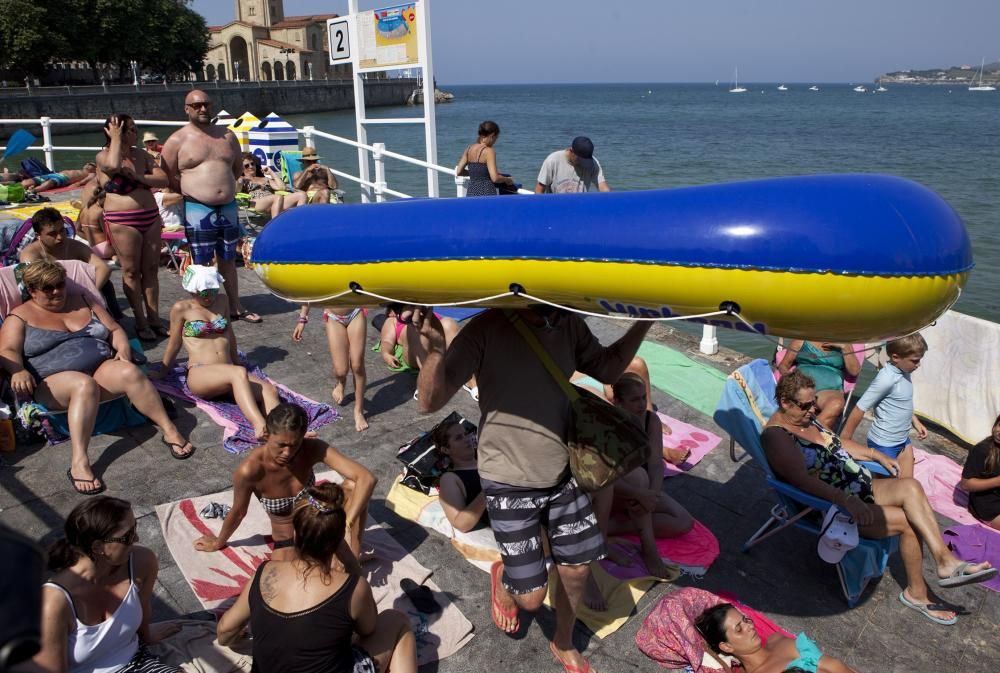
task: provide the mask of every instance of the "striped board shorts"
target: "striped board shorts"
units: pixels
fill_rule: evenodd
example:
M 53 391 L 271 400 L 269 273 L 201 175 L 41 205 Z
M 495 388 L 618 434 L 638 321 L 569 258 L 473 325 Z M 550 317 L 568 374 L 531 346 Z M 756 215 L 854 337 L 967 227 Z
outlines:
M 552 560 L 558 565 L 584 565 L 606 557 L 605 542 L 592 508 L 589 496 L 581 490 L 572 477 L 560 484 L 547 489 L 515 486 L 481 479 L 489 514 L 490 525 L 494 533 L 504 565 L 503 585 L 511 594 L 526 594 L 546 587 L 548 575 L 541 536 L 541 525 L 545 525 L 548 532 Z
M 148 651 L 144 644 L 140 644 L 137 651 L 129 662 L 124 668 L 120 669 L 117 673 L 184 673 L 181 669 L 162 663 L 158 658 Z
M 200 265 L 212 265 L 213 255 L 220 261 L 231 261 L 235 259 L 237 245 L 241 234 L 239 225 L 238 206 L 235 199 L 226 204 L 208 205 L 185 196 L 184 205 L 185 233 L 192 255 L 192 263 Z

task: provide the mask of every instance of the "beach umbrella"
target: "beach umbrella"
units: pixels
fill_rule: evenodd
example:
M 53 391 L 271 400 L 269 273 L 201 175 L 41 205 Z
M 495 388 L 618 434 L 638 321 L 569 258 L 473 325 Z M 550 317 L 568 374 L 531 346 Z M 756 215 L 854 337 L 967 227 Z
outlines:
M 3 155 L 0 161 L 4 161 L 21 153 L 35 142 L 36 138 L 33 134 L 23 129 L 17 129 L 10 137 Z

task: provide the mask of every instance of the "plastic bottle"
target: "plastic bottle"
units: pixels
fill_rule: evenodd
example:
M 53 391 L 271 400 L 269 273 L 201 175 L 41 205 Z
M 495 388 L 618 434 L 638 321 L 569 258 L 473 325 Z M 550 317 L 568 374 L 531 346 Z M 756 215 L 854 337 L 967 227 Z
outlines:
M 0 405 L 0 452 L 4 452 L 8 453 L 15 451 L 16 440 L 9 406 L 5 405 Z

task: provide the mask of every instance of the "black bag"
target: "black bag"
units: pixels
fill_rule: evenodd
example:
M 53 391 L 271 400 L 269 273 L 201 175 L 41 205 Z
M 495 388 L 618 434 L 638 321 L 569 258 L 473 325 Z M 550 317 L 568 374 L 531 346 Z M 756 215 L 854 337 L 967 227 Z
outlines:
M 403 464 L 403 475 L 400 480 L 403 485 L 428 495 L 436 488 L 441 475 L 450 468 L 450 459 L 439 451 L 433 440 L 434 431 L 438 425 L 447 422 L 460 422 L 468 433 L 475 433 L 477 429 L 476 425 L 463 418 L 458 412 L 452 412 L 429 431 L 425 432 L 409 443 L 400 448 L 396 458 Z
M 34 158 L 29 158 L 21 161 L 20 165 L 23 171 L 32 178 L 53 173 L 54 171 L 38 160 Z

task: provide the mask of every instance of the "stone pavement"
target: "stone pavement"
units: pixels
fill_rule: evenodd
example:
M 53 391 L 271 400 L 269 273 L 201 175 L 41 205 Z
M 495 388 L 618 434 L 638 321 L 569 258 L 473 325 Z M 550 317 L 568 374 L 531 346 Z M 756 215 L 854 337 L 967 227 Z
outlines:
M 667 480 L 666 489 L 719 537 L 722 555 L 702 581 L 682 577 L 676 585 L 730 591 L 792 632 L 807 631 L 826 652 L 865 673 L 983 672 L 994 670 L 1000 647 L 1000 598 L 981 587 L 962 587 L 941 595 L 967 611 L 954 628 L 935 625 L 898 603 L 903 569 L 897 555 L 890 563 L 890 570 L 854 610 L 846 608 L 835 570 L 815 556 L 815 538 L 796 530 L 786 531 L 743 554 L 739 547 L 765 520 L 772 503 L 760 471 L 746 458 L 736 464 L 729 459 L 727 436 L 707 417 L 654 390 L 654 401 L 663 412 L 724 436 L 723 443 L 687 475 Z M 349 415 L 320 431 L 320 436 L 373 470 L 379 478 L 370 512 L 424 565 L 476 628 L 476 637 L 459 653 L 422 669 L 426 672 L 502 671 L 513 673 L 559 670 L 545 644 L 555 622 L 545 609 L 533 619 L 521 614 L 524 626 L 516 639 L 501 634 L 491 623 L 488 576 L 462 560 L 447 540 L 395 516 L 382 502 L 397 471 L 396 448 L 446 414 L 421 415 L 412 399 L 415 377 L 388 373 L 377 354 L 367 352 L 369 431 L 356 434 Z M 151 426 L 93 439 L 90 455 L 110 494 L 133 502 L 141 542 L 157 552 L 161 566 L 153 607 L 158 620 L 199 612 L 200 606 L 166 549 L 154 510 L 157 504 L 228 489 L 239 458 L 221 449 L 222 430 L 195 409 L 179 404 L 178 424 L 199 449 L 190 461 L 173 461 Z M 308 325 L 303 343 L 291 342 L 296 307 L 272 296 L 251 272 L 240 269 L 240 284 L 246 307 L 263 315 L 264 324 L 235 323 L 240 348 L 277 380 L 314 399 L 328 400 L 331 382 L 323 325 L 317 318 Z M 47 542 L 81 498 L 71 490 L 64 474 L 69 458 L 68 445 L 50 447 L 38 445 L 0 456 L 0 522 Z M 597 671 L 660 670 L 635 647 L 633 638 L 647 613 L 672 586 L 660 584 L 640 602 L 638 613 L 618 632 L 601 642 L 578 627 L 576 638 Z M 727 351 L 708 359 L 697 354 L 697 341 L 672 329 L 656 327 L 653 337 L 728 372 L 745 360 L 738 354 Z M 163 315 L 182 293 L 177 276 L 161 271 Z M 609 320 L 596 320 L 591 326 L 605 343 L 617 337 L 623 327 Z M 461 391 L 449 406 L 473 418 L 478 415 L 473 401 Z M 938 437 L 932 446 L 961 460 L 964 450 Z M 163 343 L 149 353 L 151 362 L 158 362 Z

